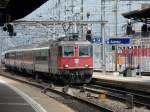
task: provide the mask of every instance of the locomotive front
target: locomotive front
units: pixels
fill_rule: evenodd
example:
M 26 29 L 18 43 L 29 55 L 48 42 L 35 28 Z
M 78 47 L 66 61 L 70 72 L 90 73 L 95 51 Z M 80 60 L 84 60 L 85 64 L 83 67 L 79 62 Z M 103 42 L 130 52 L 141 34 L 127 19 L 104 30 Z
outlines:
M 61 41 L 59 44 L 59 51 L 58 66 L 60 74 L 63 75 L 63 80 L 68 81 L 70 83 L 89 83 L 91 80 L 93 72 L 93 63 L 92 46 L 90 42 L 86 41 Z

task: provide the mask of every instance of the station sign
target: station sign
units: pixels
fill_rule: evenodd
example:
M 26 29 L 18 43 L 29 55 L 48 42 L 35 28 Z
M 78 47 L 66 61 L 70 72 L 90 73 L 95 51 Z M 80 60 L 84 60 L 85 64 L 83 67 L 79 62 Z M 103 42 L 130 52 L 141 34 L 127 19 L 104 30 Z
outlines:
M 95 44 L 102 44 L 102 38 L 97 37 L 93 37 L 92 39 L 92 43 Z
M 109 40 L 105 43 L 112 45 L 127 45 L 131 43 L 131 38 L 109 38 Z

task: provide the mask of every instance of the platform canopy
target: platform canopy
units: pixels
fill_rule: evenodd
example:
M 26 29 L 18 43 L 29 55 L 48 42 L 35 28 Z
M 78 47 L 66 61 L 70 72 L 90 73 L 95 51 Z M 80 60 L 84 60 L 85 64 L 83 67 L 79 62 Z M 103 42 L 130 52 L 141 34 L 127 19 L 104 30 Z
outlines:
M 7 21 L 11 21 L 22 18 L 29 14 L 43 4 L 47 1 L 49 0 L 0 0 L 0 23 L 3 23 Z
M 10 0 L 0 0 L 0 8 L 5 8 L 7 5 L 9 1 Z
M 125 13 L 122 14 L 124 17 L 138 22 L 142 22 L 148 24 L 150 24 L 150 8 L 146 8 L 146 9 L 137 10 Z

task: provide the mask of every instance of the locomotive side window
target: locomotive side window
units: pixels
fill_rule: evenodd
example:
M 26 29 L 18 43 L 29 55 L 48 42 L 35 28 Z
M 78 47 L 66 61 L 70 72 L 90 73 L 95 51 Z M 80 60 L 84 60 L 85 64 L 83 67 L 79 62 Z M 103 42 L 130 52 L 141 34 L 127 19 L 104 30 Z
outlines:
M 62 46 L 59 46 L 58 49 L 58 55 L 61 56 L 62 56 Z
M 64 47 L 63 52 L 64 56 L 74 56 L 74 46 L 64 46 L 63 49 Z
M 79 46 L 79 56 L 90 56 L 90 49 L 91 51 L 90 47 L 91 46 Z

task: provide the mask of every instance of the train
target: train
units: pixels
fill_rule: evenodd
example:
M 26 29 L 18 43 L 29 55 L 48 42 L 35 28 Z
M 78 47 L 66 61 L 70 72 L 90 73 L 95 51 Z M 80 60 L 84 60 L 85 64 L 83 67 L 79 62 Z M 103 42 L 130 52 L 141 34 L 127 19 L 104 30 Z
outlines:
M 63 38 L 59 39 L 55 41 L 50 41 L 45 43 L 34 44 L 36 45 L 30 46 L 31 45 L 16 47 L 4 52 L 4 58 L 2 62 L 6 68 L 11 70 L 15 70 L 28 73 L 34 75 L 45 75 L 49 77 L 49 80 L 56 80 L 61 82 L 70 83 L 78 83 L 80 84 L 89 83 L 91 80 L 93 72 L 93 54 L 92 45 L 89 41 L 85 40 L 72 39 L 72 38 L 67 39 L 63 37 Z
M 145 75 L 150 73 L 150 47 L 145 45 L 141 46 L 131 45 L 133 46 L 124 47 L 120 48 L 120 51 L 119 49 L 117 55 L 118 59 L 118 63 L 122 66 L 122 69 L 125 69 L 127 67 L 131 67 L 133 69 L 140 69 L 140 72 L 144 75 L 145 73 Z

